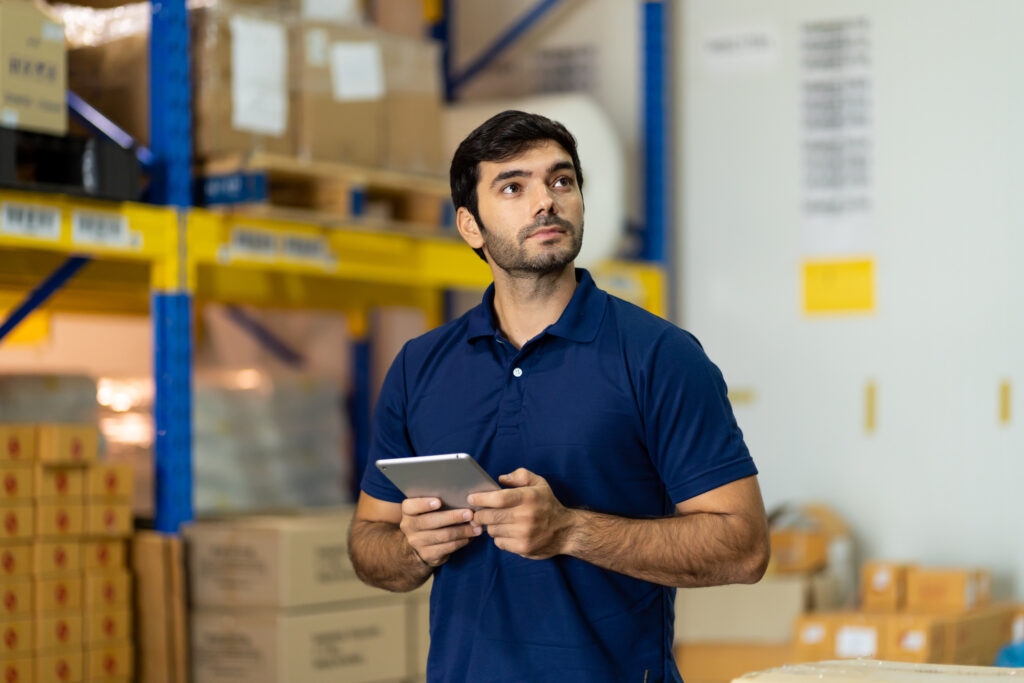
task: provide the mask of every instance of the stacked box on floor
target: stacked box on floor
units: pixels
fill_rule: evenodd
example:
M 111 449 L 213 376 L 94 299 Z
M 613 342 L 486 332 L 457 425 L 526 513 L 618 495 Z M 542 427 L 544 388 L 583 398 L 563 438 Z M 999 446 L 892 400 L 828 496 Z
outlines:
M 131 474 L 127 468 L 96 464 L 98 433 L 94 425 L 2 425 L 0 433 L 0 516 L 3 530 L 0 545 L 0 600 L 3 609 L 0 619 L 0 677 L 6 681 L 39 681 L 123 683 L 131 680 L 133 659 L 131 641 L 130 576 L 126 570 L 123 539 L 131 530 Z
M 424 673 L 417 670 L 423 640 L 417 629 L 422 620 L 421 599 L 426 587 L 405 596 L 367 587 L 357 578 L 347 556 L 347 532 L 353 509 L 349 507 L 332 513 L 246 518 L 198 523 L 186 528 L 192 609 L 191 620 L 193 680 L 197 683 L 283 683 L 287 681 L 360 683 L 408 680 Z
M 797 661 L 810 661 L 866 657 L 915 663 L 991 665 L 999 649 L 1011 640 L 1015 607 L 1011 605 L 991 603 L 991 579 L 987 571 L 973 568 L 930 568 L 898 563 L 874 561 L 864 565 L 861 577 L 861 610 L 807 615 L 798 622 L 795 632 Z

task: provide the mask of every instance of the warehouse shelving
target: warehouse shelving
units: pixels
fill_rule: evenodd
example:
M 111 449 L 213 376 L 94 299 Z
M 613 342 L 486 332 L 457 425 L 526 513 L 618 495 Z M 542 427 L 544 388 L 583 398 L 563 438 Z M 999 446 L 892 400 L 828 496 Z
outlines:
M 484 287 L 489 281 L 488 270 L 466 246 L 454 239 L 382 233 L 359 227 L 320 226 L 276 216 L 213 212 L 190 207 L 193 192 L 188 35 L 186 0 L 164 0 L 153 5 L 150 54 L 150 94 L 152 158 L 146 166 L 151 179 L 151 198 L 167 207 L 94 201 L 31 193 L 0 191 L 0 202 L 60 212 L 60 231 L 24 234 L 0 233 L 0 304 L 10 309 L 1 329 L 45 303 L 49 309 L 150 314 L 154 330 L 156 529 L 172 533 L 192 517 L 191 440 L 191 378 L 194 301 L 210 300 L 265 306 L 342 309 L 351 316 L 357 334 L 364 332 L 366 307 L 381 304 L 413 305 L 425 309 L 430 325 L 444 321 L 446 290 Z M 612 262 L 593 269 L 600 285 L 661 315 L 668 315 L 668 288 L 665 270 L 668 205 L 668 161 L 663 148 L 667 138 L 667 0 L 646 0 L 641 7 L 644 34 L 643 109 L 647 182 L 645 186 L 646 231 L 643 254 L 651 263 Z M 473 64 L 477 73 L 559 4 L 559 0 L 540 0 Z M 77 215 L 101 217 L 100 236 L 91 241 L 73 229 Z M 434 35 L 445 42 L 453 3 L 444 0 Z M 449 95 L 473 73 L 452 74 L 445 49 L 446 82 Z M 40 284 L 39 273 L 53 273 Z

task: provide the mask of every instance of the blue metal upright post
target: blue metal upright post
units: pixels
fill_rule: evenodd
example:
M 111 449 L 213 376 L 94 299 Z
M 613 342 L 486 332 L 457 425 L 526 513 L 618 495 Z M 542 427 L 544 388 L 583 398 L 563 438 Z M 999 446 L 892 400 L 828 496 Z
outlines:
M 668 156 L 671 152 L 671 139 L 669 127 L 669 103 L 667 85 L 668 62 L 669 58 L 667 34 L 668 26 L 666 0 L 647 0 L 642 5 L 643 19 L 643 90 L 642 94 L 644 130 L 644 196 L 646 229 L 643 243 L 642 258 L 665 264 L 667 254 L 669 206 L 670 163 Z
M 156 530 L 177 533 L 182 523 L 193 519 L 192 440 L 192 301 L 183 272 L 179 274 L 177 286 L 152 294 L 152 313 L 154 331 L 155 399 L 154 416 L 156 428 L 155 450 Z M 184 211 L 192 204 L 192 150 L 188 19 L 185 0 L 159 0 L 153 4 L 150 50 L 150 144 L 153 157 L 149 198 L 155 202 L 180 207 L 178 245 L 187 244 Z

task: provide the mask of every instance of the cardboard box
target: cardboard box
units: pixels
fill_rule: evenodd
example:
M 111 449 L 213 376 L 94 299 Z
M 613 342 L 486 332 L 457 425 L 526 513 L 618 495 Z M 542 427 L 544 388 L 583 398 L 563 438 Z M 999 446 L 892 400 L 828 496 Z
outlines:
M 447 175 L 449 160 L 446 156 L 442 139 L 444 97 L 441 79 L 441 45 L 435 41 L 394 36 L 382 37 L 386 81 L 385 116 L 385 164 L 390 168 L 405 172 L 433 175 Z
M 795 660 L 803 662 L 830 659 L 869 658 L 879 657 L 887 640 L 889 623 L 886 615 L 879 615 L 844 611 L 804 615 L 798 620 L 795 630 Z
M 1015 611 L 1012 617 L 1011 628 L 1011 642 L 1017 643 L 1024 641 L 1024 606 L 1018 606 Z
M 372 19 L 375 25 L 387 32 L 414 38 L 426 38 L 429 28 L 425 4 L 425 0 L 372 0 L 370 7 Z
M 988 666 L 993 663 L 1000 649 L 1012 639 L 1012 626 L 1015 609 L 1012 604 L 992 604 L 954 615 L 950 619 L 950 633 L 947 638 L 951 648 L 947 661 L 956 664 L 975 664 Z
M 0 657 L 4 658 L 21 659 L 31 655 L 35 651 L 34 630 L 34 623 L 30 620 L 21 619 L 19 620 L 8 620 L 0 621 Z
M 132 561 L 136 584 L 136 601 L 148 607 L 138 613 L 136 641 L 140 649 L 138 679 L 139 683 L 187 683 L 189 667 L 186 634 L 185 584 L 182 539 L 178 536 L 168 536 L 155 532 L 138 532 L 133 538 Z
M 33 545 L 29 542 L 16 542 L 0 545 L 0 577 L 5 583 L 8 579 L 30 577 L 34 570 L 34 562 Z
M 134 663 L 132 646 L 129 640 L 121 643 L 87 647 L 84 652 L 85 666 L 85 681 L 98 681 L 109 682 L 131 681 L 134 673 Z
M 23 461 L 31 461 L 36 459 L 36 426 L 27 424 L 0 423 L 0 462 Z
M 775 670 L 765 671 L 739 679 L 734 679 L 734 683 L 806 683 L 812 680 L 822 683 L 966 683 L 1010 683 L 1020 670 L 985 667 L 974 667 L 861 660 L 851 661 L 818 662 L 813 664 L 802 664 Z
M 987 571 L 975 569 L 950 569 L 914 567 L 907 571 L 907 592 L 906 607 L 908 611 L 965 611 L 984 604 L 988 601 L 990 593 L 990 577 Z
M 747 673 L 778 667 L 794 663 L 792 644 L 732 643 L 706 643 L 677 645 L 674 649 L 676 663 L 684 680 L 688 682 L 695 680 L 717 680 L 728 681 Z
M 41 501 L 67 501 L 79 499 L 84 495 L 86 474 L 87 470 L 79 466 L 54 466 L 37 464 L 35 474 L 35 496 Z
M 98 430 L 95 424 L 43 424 L 38 427 L 37 438 L 37 448 L 38 458 L 42 463 L 61 464 L 88 464 L 96 461 L 98 449 Z
M 23 616 L 31 616 L 34 612 L 34 582 L 30 579 L 5 579 L 0 586 L 0 620 L 18 620 Z
M 70 647 L 59 653 L 36 657 L 36 683 L 79 683 L 83 681 L 84 668 L 83 654 L 81 648 Z
M 408 660 L 409 664 L 408 677 L 414 680 L 425 679 L 427 671 L 427 665 L 430 641 L 429 606 L 429 597 L 415 595 L 407 601 L 408 635 L 409 649 Z
M 97 645 L 107 645 L 131 641 L 134 635 L 132 628 L 133 621 L 131 608 L 126 606 L 118 608 L 106 609 L 85 608 L 84 615 L 83 641 L 86 646 Z
M 7 683 L 33 683 L 35 676 L 34 670 L 35 660 L 30 657 L 16 659 L 0 659 L 0 679 Z
M 5 66 L 0 72 L 0 125 L 15 128 L 59 135 L 67 132 L 66 92 L 67 76 L 63 26 L 53 21 L 34 3 L 5 0 L 0 3 L 0 63 Z
M 69 88 L 142 144 L 149 146 L 149 36 L 145 26 L 138 32 L 127 36 L 119 32 L 116 38 L 97 44 L 80 45 L 72 43 L 68 45 L 68 76 Z M 121 21 L 119 27 L 126 23 Z
M 875 560 L 864 564 L 861 573 L 861 608 L 867 611 L 891 612 L 903 609 L 906 604 L 906 576 L 910 565 L 899 563 Z
M 0 541 L 14 541 L 32 539 L 35 529 L 35 508 L 28 504 L 20 505 L 0 505 Z
M 365 585 L 356 576 L 348 557 L 347 532 L 354 508 L 347 508 L 334 514 L 245 518 L 213 522 L 200 522 L 184 529 L 189 548 L 188 555 L 192 604 L 205 607 L 291 607 L 387 596 L 394 598 L 394 594 Z
M 115 570 L 102 573 L 86 573 L 84 580 L 84 604 L 87 609 L 106 609 L 118 607 L 128 607 L 131 603 L 131 578 L 127 570 Z
M 93 499 L 101 499 L 111 501 L 131 501 L 133 495 L 134 473 L 130 465 L 124 464 L 100 463 L 89 468 L 85 484 L 85 495 Z
M 18 504 L 32 501 L 34 491 L 35 471 L 32 463 L 24 462 L 0 462 L 0 504 Z
M 36 536 L 47 539 L 68 539 L 80 537 L 85 529 L 82 503 L 78 502 L 72 503 L 57 502 L 38 505 L 36 509 Z
M 288 26 L 283 20 L 274 20 L 272 11 L 235 9 L 223 5 L 196 9 L 189 14 L 192 26 L 194 136 L 195 154 L 199 159 L 228 154 L 245 153 L 256 150 L 287 155 L 294 153 L 293 133 L 294 119 L 290 105 Z
M 891 614 L 887 616 L 889 622 L 885 634 L 885 640 L 881 648 L 882 658 L 892 661 L 931 663 L 951 663 L 950 618 L 930 615 Z
M 59 578 L 35 579 L 35 610 L 37 615 L 47 615 L 61 613 L 80 612 L 82 605 L 83 582 L 81 578 L 73 577 L 57 577 Z
M 384 162 L 384 56 L 379 34 L 361 27 L 305 22 L 297 28 L 292 45 L 293 81 L 297 84 L 293 96 L 296 124 L 294 129 L 296 154 L 301 157 L 319 161 L 340 162 L 377 167 Z
M 771 558 L 769 572 L 790 573 L 803 573 L 814 572 L 829 566 L 832 555 L 837 554 L 835 545 L 848 539 L 849 532 L 844 522 L 827 506 L 816 504 L 807 504 L 794 508 L 788 508 L 773 516 L 771 532 Z
M 77 576 L 82 570 L 82 547 L 78 541 L 36 541 L 33 546 L 35 576 L 51 578 L 62 575 L 72 575 Z
M 808 611 L 833 609 L 837 607 L 834 577 L 826 572 L 815 576 L 785 575 L 767 576 L 756 584 L 677 590 L 675 606 L 675 641 L 689 643 L 706 642 L 723 643 L 727 642 L 777 644 L 790 642 L 795 624 L 800 616 Z
M 83 569 L 87 571 L 102 571 L 126 567 L 126 548 L 125 541 L 121 539 L 106 539 L 102 540 L 85 540 L 82 545 L 83 555 Z
M 36 649 L 39 654 L 54 654 L 64 651 L 69 647 L 81 648 L 83 640 L 83 618 L 77 614 L 64 614 L 50 617 L 41 617 L 36 620 L 35 639 Z
M 362 683 L 403 678 L 407 673 L 406 606 L 401 603 L 386 603 L 342 611 L 321 611 L 290 614 L 282 611 L 237 610 L 232 613 L 200 609 L 192 613 L 192 633 L 193 671 L 195 683 L 274 683 L 278 681 L 301 681 L 305 683 Z
M 834 638 L 836 621 L 832 613 L 817 613 L 800 616 L 794 627 L 794 659 L 798 662 L 810 662 L 830 659 L 834 657 Z
M 92 536 L 117 537 L 125 537 L 130 536 L 133 528 L 133 521 L 131 503 L 127 501 L 119 502 L 111 502 L 95 499 L 88 499 L 85 504 L 85 534 Z

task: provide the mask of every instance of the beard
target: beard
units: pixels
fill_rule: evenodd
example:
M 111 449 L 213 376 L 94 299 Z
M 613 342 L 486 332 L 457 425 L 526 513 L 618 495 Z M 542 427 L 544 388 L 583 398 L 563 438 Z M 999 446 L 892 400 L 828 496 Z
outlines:
M 578 228 L 568 221 L 556 215 L 544 214 L 532 223 L 520 229 L 513 238 L 505 238 L 491 232 L 478 220 L 478 224 L 488 253 L 496 265 L 513 276 L 523 276 L 544 275 L 560 271 L 576 259 L 582 247 L 583 229 L 582 221 Z M 551 226 L 562 227 L 569 239 L 569 244 L 556 247 L 544 247 L 540 253 L 528 254 L 526 242 L 538 230 Z

